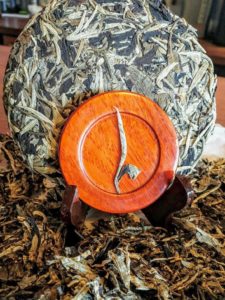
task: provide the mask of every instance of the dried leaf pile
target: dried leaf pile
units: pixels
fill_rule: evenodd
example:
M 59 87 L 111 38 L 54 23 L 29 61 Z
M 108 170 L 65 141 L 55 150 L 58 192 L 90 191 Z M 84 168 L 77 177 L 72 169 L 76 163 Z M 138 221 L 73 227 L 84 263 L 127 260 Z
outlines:
M 160 0 L 51 0 L 45 9 L 40 13 L 32 18 L 13 46 L 5 76 L 4 93 L 4 100 L 8 115 L 10 125 L 15 139 L 20 146 L 24 157 L 31 168 L 42 174 L 52 174 L 58 170 L 57 161 L 57 145 L 61 128 L 69 114 L 84 101 L 93 95 L 106 91 L 117 90 L 128 90 L 143 94 L 159 104 L 171 119 L 176 129 L 178 135 L 180 150 L 179 172 L 188 172 L 192 166 L 196 164 L 201 154 L 205 143 L 214 125 L 215 119 L 215 101 L 214 96 L 216 83 L 212 63 L 205 51 L 198 42 L 196 30 L 182 19 L 170 13 Z
M 155 228 L 141 221 L 137 215 L 132 214 L 125 216 L 113 216 L 95 223 L 92 228 L 86 226 L 80 233 L 81 240 L 77 243 L 75 239 L 66 237 L 66 229 L 60 220 L 59 213 L 63 183 L 56 178 L 46 178 L 32 173 L 25 167 L 18 148 L 10 137 L 0 136 L 0 258 L 0 299 L 41 299 L 81 299 L 183 299 L 224 299 L 225 293 L 225 160 L 218 161 L 213 163 L 202 161 L 192 175 L 192 181 L 196 194 L 196 198 L 191 206 L 173 216 L 171 232 L 161 228 Z

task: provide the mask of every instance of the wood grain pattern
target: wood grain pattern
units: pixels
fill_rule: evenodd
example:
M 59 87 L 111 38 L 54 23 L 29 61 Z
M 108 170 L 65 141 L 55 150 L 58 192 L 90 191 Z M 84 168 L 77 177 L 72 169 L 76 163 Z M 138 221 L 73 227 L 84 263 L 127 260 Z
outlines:
M 59 158 L 62 171 L 68 185 L 76 185 L 81 199 L 89 205 L 100 210 L 113 213 L 125 213 L 135 211 L 151 204 L 162 194 L 174 178 L 178 159 L 178 147 L 175 130 L 168 117 L 160 107 L 144 96 L 128 92 L 119 92 L 115 91 L 98 95 L 83 104 L 72 114 L 64 128 L 61 138 L 59 150 Z M 123 120 L 127 139 L 128 151 L 126 164 L 133 164 L 139 168 L 141 172 L 137 179 L 133 181 L 127 176 L 123 177 L 120 184 L 121 194 L 117 194 L 114 184 L 114 179 L 120 159 L 121 149 L 115 106 L 119 109 Z
M 93 184 L 98 185 L 102 189 L 110 193 L 115 193 L 114 179 L 117 168 L 119 164 L 121 148 L 116 115 L 115 112 L 99 120 L 92 126 L 87 134 L 84 142 L 82 151 L 83 161 L 83 166 L 86 172 Z M 148 181 L 153 175 L 158 165 L 158 159 L 160 155 L 160 147 L 156 135 L 149 125 L 143 119 L 137 118 L 129 114 L 121 113 L 126 135 L 128 149 L 127 158 L 124 164 L 132 164 L 138 167 L 142 171 L 135 181 L 130 181 L 127 176 L 123 177 L 119 185 L 124 193 L 128 193 L 137 189 L 148 182 Z M 100 183 L 99 178 L 104 179 Z M 144 168 L 149 165 L 148 169 Z M 140 163 L 140 158 L 142 159 Z

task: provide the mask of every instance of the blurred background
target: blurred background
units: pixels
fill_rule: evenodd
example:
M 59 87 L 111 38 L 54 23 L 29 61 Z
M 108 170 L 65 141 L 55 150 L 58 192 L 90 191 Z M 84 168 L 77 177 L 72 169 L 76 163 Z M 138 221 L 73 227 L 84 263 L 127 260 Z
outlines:
M 29 12 L 29 7 L 30 5 L 43 6 L 49 1 L 47 0 L 0 0 L 0 10 L 3 16 L 12 16 L 12 14 L 16 14 L 17 17 L 23 16 L 24 17 L 29 17 L 30 11 Z
M 214 62 L 216 74 L 225 77 L 225 0 L 164 0 L 163 2 L 168 6 L 171 11 L 183 18 L 190 24 L 197 29 L 200 42 Z
M 183 18 L 190 24 L 198 30 L 199 41 L 206 50 L 208 54 L 214 62 L 215 72 L 217 75 L 225 77 L 225 0 L 166 0 L 162 2 L 164 2 L 170 9 L 174 13 Z
M 165 0 L 164 3 L 169 7 L 171 11 L 183 18 L 190 24 L 198 30 L 199 38 L 205 38 L 210 39 L 217 44 L 225 46 L 225 0 Z

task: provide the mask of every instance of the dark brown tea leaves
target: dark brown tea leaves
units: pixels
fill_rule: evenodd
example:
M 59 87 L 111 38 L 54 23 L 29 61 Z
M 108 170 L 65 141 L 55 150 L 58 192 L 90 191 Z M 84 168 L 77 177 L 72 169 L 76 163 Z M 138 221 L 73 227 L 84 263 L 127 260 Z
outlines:
M 0 136 L 0 274 L 0 299 L 63 299 L 130 299 L 223 299 L 225 291 L 225 160 L 220 160 L 213 162 L 201 161 L 192 174 L 192 182 L 196 195 L 193 205 L 173 215 L 171 231 L 161 228 L 157 228 L 145 223 L 138 215 L 132 214 L 121 216 L 111 216 L 94 223 L 92 227 L 85 227 L 80 233 L 79 240 L 74 234 L 73 229 L 65 227 L 61 221 L 59 212 L 64 185 L 57 177 L 53 178 L 43 177 L 29 171 L 24 164 L 18 148 L 8 136 Z

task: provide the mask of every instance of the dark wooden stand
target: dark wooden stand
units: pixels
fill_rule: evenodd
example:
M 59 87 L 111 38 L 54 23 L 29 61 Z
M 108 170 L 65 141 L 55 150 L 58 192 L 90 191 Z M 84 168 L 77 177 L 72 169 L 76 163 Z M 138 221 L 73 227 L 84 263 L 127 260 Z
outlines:
M 189 181 L 187 177 L 177 175 L 173 183 L 170 187 L 158 200 L 148 207 L 142 210 L 146 217 L 150 222 L 153 226 L 169 227 L 172 214 L 177 211 L 183 209 L 186 205 L 190 204 L 193 198 L 194 194 Z M 78 232 L 81 229 L 83 225 L 89 208 L 83 201 L 79 199 L 78 195 L 78 191 L 76 186 L 67 186 L 65 192 L 61 209 L 61 215 L 62 219 L 65 223 L 69 225 L 73 225 Z

